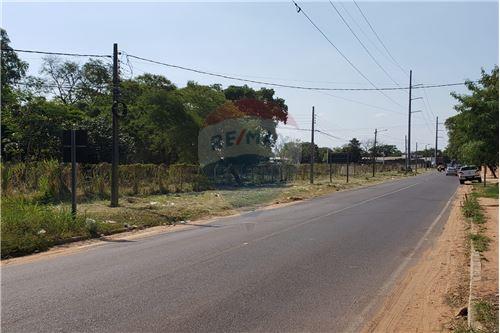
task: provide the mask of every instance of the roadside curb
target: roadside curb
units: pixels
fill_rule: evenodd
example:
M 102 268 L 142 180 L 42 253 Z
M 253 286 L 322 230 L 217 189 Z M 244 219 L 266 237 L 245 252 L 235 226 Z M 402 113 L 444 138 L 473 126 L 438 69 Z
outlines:
M 470 257 L 470 272 L 469 295 L 468 301 L 467 322 L 469 328 L 476 329 L 480 329 L 481 327 L 480 323 L 476 321 L 473 307 L 475 299 L 474 294 L 475 286 L 481 279 L 481 257 L 479 252 L 475 250 L 474 246 L 471 241 L 470 248 L 471 248 Z M 473 223 L 471 221 L 471 229 L 474 233 L 475 229 Z

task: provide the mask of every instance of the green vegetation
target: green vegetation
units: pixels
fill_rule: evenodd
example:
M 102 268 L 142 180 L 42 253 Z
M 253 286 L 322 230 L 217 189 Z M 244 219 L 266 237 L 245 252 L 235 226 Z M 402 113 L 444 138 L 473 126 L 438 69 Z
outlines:
M 453 332 L 456 333 L 499 333 L 498 326 L 499 319 L 498 316 L 498 307 L 495 303 L 495 301 L 490 301 L 485 299 L 481 299 L 475 301 L 472 306 L 475 315 L 475 319 L 480 323 L 481 327 L 475 329 L 468 327 L 466 319 L 461 319 L 455 320 Z
M 498 163 L 499 157 L 499 140 L 498 136 L 499 128 L 499 102 L 498 98 L 499 94 L 498 82 L 499 70 L 497 65 L 491 72 L 491 75 L 482 70 L 482 77 L 479 82 L 468 82 L 466 87 L 470 90 L 471 94 L 462 94 L 452 93 L 452 96 L 459 102 L 455 107 L 458 114 L 447 119 L 445 123 L 448 131 L 449 143 L 446 151 L 449 156 L 464 163 L 478 165 L 487 165 L 493 168 Z
M 479 252 L 483 252 L 488 250 L 489 244 L 491 240 L 487 236 L 483 235 L 484 229 L 482 225 L 486 222 L 483 210 L 479 203 L 478 198 L 481 194 L 475 191 L 465 198 L 467 198 L 463 204 L 462 209 L 464 216 L 468 218 L 475 224 L 479 226 L 477 232 L 478 233 L 470 233 L 469 238 L 472 243 L 475 250 Z
M 83 217 L 79 217 L 73 221 L 70 211 L 66 209 L 60 209 L 47 205 L 41 205 L 22 199 L 2 198 L 2 238 L 1 247 L 2 257 L 9 256 L 21 255 L 38 251 L 42 251 L 47 249 L 58 241 L 76 236 L 91 236 L 89 227 L 87 226 Z
M 485 220 L 484 214 L 479 203 L 477 199 L 477 196 L 473 194 L 469 196 L 467 200 L 464 203 L 462 209 L 464 216 L 471 219 L 474 223 L 478 224 L 482 224 L 486 221 Z
M 498 306 L 487 300 L 483 299 L 474 303 L 474 310 L 476 315 L 476 319 L 482 324 L 484 328 L 484 332 L 498 333 L 498 325 L 499 321 L 498 314 Z
M 480 252 L 484 252 L 488 250 L 490 241 L 492 240 L 488 238 L 488 237 L 481 234 L 470 234 L 470 236 L 469 236 L 476 251 Z
M 495 183 L 491 184 L 491 183 L 484 186 L 480 184 L 474 184 L 475 195 L 479 196 L 477 197 L 482 197 L 498 199 L 499 197 L 499 190 L 498 183 Z

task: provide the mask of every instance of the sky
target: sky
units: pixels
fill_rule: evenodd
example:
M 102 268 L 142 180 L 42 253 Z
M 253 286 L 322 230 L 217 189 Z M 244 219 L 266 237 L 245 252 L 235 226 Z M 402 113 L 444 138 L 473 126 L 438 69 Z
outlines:
M 73 3 L 67 2 L 3 2 L 1 26 L 8 31 L 12 48 L 63 52 L 111 54 L 113 43 L 118 43 L 120 51 L 162 62 L 255 80 L 291 85 L 337 88 L 372 88 L 369 80 L 377 87 L 408 87 L 409 69 L 413 70 L 413 84 L 434 84 L 462 82 L 466 79 L 479 79 L 481 68 L 490 71 L 498 62 L 498 2 L 390 2 L 358 1 L 358 5 L 398 65 L 393 61 L 366 22 L 353 1 L 334 2 L 335 6 L 385 72 L 371 58 L 352 34 L 329 1 L 297 3 L 336 47 L 331 45 L 295 7 L 293 3 L 288 1 L 262 2 L 157 2 L 145 3 L 123 2 L 104 3 L 96 2 Z M 329 134 L 317 133 L 315 141 L 320 146 L 334 147 L 346 144 L 353 136 L 362 141 L 373 139 L 374 128 L 379 129 L 378 142 L 397 145 L 403 152 L 408 123 L 408 92 L 404 90 L 381 93 L 377 91 L 310 91 L 274 87 L 277 96 L 284 98 L 289 109 L 290 120 L 286 126 L 280 126 L 279 133 L 283 138 L 310 141 L 310 134 L 302 129 L 311 128 L 311 108 L 315 107 L 318 129 Z M 456 113 L 450 92 L 467 93 L 464 86 L 413 90 L 413 97 L 423 97 L 412 102 L 412 109 L 422 111 L 412 115 L 411 147 L 434 146 L 436 115 L 440 123 Z M 130 67 L 122 65 L 124 77 L 148 72 L 164 75 L 178 86 L 183 88 L 190 79 L 202 84 L 242 85 L 241 82 L 194 73 L 130 59 Z M 38 74 L 41 55 L 20 54 L 21 58 L 29 62 L 31 74 Z M 440 132 L 439 149 L 443 149 L 447 142 L 446 132 Z M 339 49 L 364 76 L 360 75 L 340 54 Z M 251 87 L 258 89 L 265 85 L 249 83 Z

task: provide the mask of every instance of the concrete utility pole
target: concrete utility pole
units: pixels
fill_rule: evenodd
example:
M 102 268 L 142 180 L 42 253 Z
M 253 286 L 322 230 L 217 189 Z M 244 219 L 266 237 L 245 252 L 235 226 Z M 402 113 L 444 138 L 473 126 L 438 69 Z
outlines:
M 417 155 L 418 149 L 418 144 L 416 141 L 415 146 L 416 147 L 415 154 L 415 173 L 417 173 L 418 161 L 418 153 Z
M 372 154 L 372 177 L 375 177 L 376 161 L 376 150 L 377 136 L 378 132 L 383 132 L 388 130 L 386 129 L 381 130 L 375 129 L 374 134 L 374 142 Z
M 409 159 L 408 153 L 407 136 L 406 134 L 405 137 L 405 174 L 408 168 L 408 157 Z
M 77 197 L 76 193 L 77 187 L 77 173 L 76 150 L 76 133 L 75 129 L 71 129 L 71 162 L 72 166 L 71 173 L 71 190 L 72 204 L 72 208 L 71 210 L 73 218 L 75 218 L 77 213 Z
M 428 168 L 427 163 L 427 156 L 425 156 L 424 159 L 425 167 L 426 172 Z M 428 144 L 426 144 L 425 147 L 425 155 L 429 154 L 428 153 L 428 147 L 427 149 Z
M 408 138 L 407 145 L 408 149 L 407 154 L 408 152 L 407 167 L 411 169 L 411 117 L 412 113 L 422 112 L 421 110 L 413 111 L 412 110 L 412 100 L 422 99 L 424 98 L 420 97 L 412 98 L 412 70 L 410 70 L 409 89 L 409 100 L 408 121 Z
M 119 93 L 120 95 L 119 86 L 119 75 L 118 52 L 118 47 L 117 43 L 114 43 L 113 48 L 113 94 L 112 117 L 112 157 L 111 190 L 111 207 L 118 207 L 118 173 L 119 155 L 118 132 L 119 129 L 118 124 L 118 113 Z
M 372 177 L 375 177 L 375 173 L 376 155 L 376 151 L 377 133 L 377 129 L 375 129 L 374 134 L 374 142 L 372 154 Z
M 310 154 L 311 158 L 310 163 L 310 184 L 314 184 L 314 164 L 315 152 L 314 145 L 315 119 L 315 110 L 313 105 L 312 110 L 312 118 L 311 137 L 311 145 Z
M 435 142 L 435 151 L 434 155 L 435 159 L 435 167 L 437 167 L 437 157 L 438 141 L 438 117 L 436 117 L 436 125 Z
M 410 70 L 409 85 L 409 99 L 408 120 L 408 132 L 407 145 L 408 149 L 407 150 L 408 156 L 407 163 L 407 167 L 405 172 L 409 169 L 410 165 L 411 145 L 411 117 L 412 111 L 411 111 L 412 91 L 412 70 Z
M 329 174 L 330 184 L 332 181 L 332 165 L 330 161 L 330 155 L 329 150 L 331 149 L 327 148 L 327 162 L 329 166 Z

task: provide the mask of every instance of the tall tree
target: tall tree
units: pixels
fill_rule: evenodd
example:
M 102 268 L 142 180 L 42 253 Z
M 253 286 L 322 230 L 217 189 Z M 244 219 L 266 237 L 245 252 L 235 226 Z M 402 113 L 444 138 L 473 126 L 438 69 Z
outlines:
M 464 163 L 480 165 L 482 164 L 492 166 L 498 164 L 499 154 L 499 141 L 498 137 L 499 127 L 499 118 L 498 114 L 499 110 L 498 97 L 499 99 L 498 80 L 499 70 L 497 65 L 489 75 L 483 68 L 481 71 L 481 79 L 477 82 L 468 81 L 466 84 L 470 94 L 459 94 L 454 92 L 451 94 L 459 103 L 454 107 L 458 114 L 447 119 L 445 123 L 449 137 L 449 143 L 447 150 L 451 158 L 457 159 Z
M 13 113 L 21 108 L 21 94 L 17 86 L 20 81 L 26 77 L 26 72 L 28 68 L 28 64 L 20 59 L 17 54 L 10 45 L 10 40 L 6 31 L 0 28 L 1 46 L 1 138 L 1 155 L 3 160 L 8 160 L 22 157 L 22 148 L 19 141 L 20 136 L 19 129 L 16 118 Z
M 28 63 L 20 59 L 17 54 L 10 45 L 10 40 L 5 29 L 0 28 L 1 46 L 2 53 L 1 56 L 1 71 L 2 109 L 9 104 L 13 103 L 15 99 L 14 92 L 15 88 L 14 86 L 25 77 L 28 69 Z

